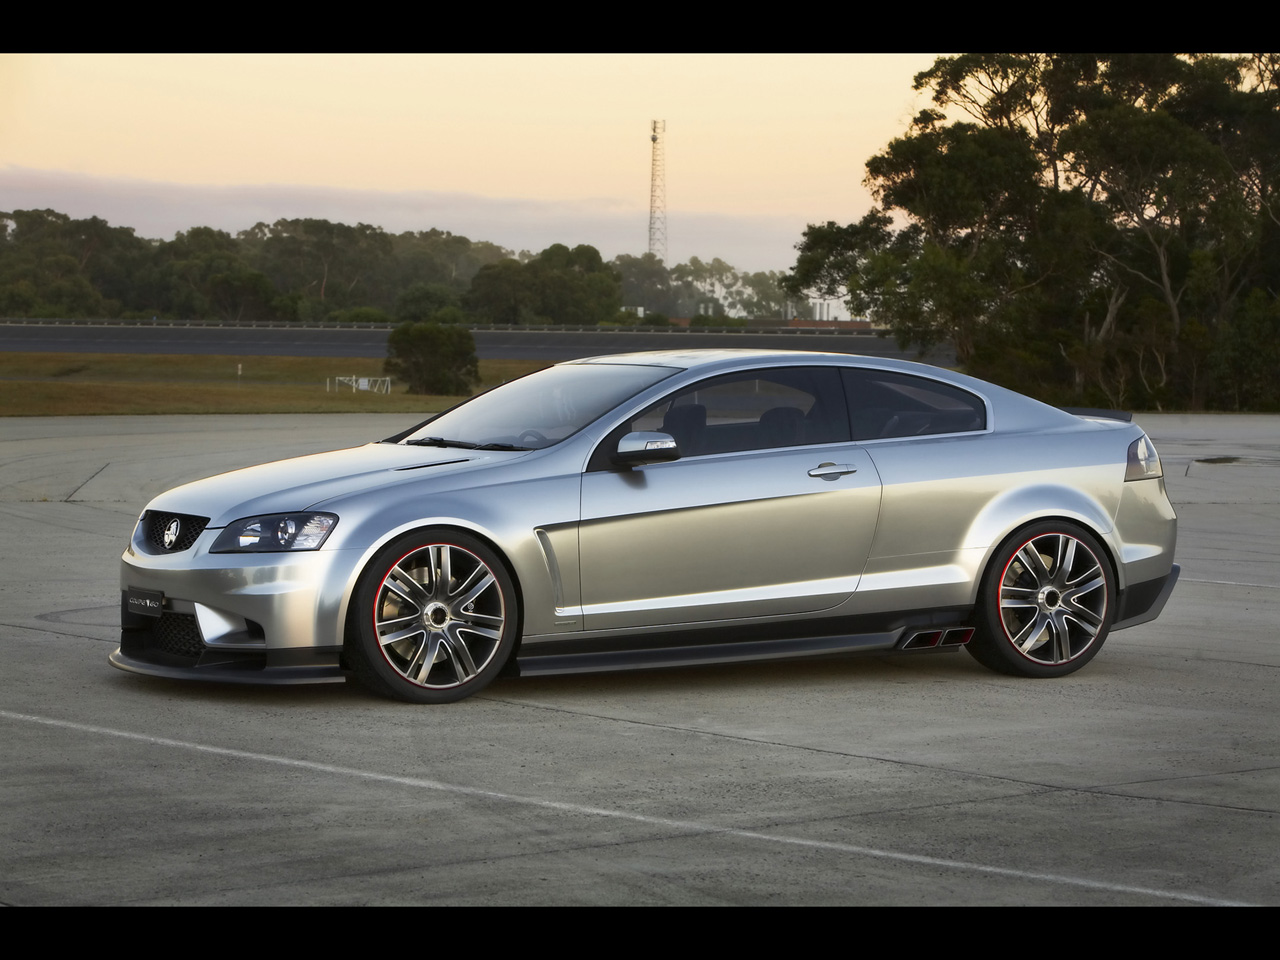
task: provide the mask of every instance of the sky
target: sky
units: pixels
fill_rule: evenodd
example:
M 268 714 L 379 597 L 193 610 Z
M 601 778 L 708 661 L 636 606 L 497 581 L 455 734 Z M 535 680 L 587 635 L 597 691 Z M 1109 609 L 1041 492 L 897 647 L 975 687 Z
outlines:
M 0 55 L 0 210 L 51 208 L 78 218 L 96 215 L 145 237 L 171 239 L 176 232 L 203 224 L 236 233 L 258 222 L 302 216 L 374 224 L 390 232 L 436 228 L 534 253 L 554 243 L 592 244 L 607 258 L 647 251 L 651 156 L 650 122 L 664 119 L 668 264 L 718 257 L 740 270 L 788 270 L 806 223 L 853 222 L 873 205 L 863 183 L 865 161 L 901 133 L 928 100 L 912 90 L 912 77 L 935 62 L 932 54 L 786 55 L 84 55 Z

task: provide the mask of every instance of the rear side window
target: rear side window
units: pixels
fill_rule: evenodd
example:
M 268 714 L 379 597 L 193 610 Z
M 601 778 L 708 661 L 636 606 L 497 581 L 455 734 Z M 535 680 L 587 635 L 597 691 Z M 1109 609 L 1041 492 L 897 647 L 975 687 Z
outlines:
M 980 431 L 987 428 L 987 406 L 981 398 L 959 387 L 929 378 L 873 369 L 844 369 L 843 376 L 850 411 L 853 440 L 881 439 Z

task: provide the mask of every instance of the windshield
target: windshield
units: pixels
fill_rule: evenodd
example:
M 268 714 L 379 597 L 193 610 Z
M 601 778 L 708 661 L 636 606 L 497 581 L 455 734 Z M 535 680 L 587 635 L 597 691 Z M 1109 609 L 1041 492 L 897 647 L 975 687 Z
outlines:
M 539 449 L 565 439 L 646 388 L 678 372 L 676 368 L 662 366 L 594 363 L 557 365 L 499 386 L 447 411 L 418 428 L 399 442 L 410 444 L 511 449 Z

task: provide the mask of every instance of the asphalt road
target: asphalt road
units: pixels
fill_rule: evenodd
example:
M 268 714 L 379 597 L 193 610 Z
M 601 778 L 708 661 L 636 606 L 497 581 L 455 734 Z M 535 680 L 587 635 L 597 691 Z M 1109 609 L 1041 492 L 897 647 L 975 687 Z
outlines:
M 131 326 L 96 323 L 61 324 L 0 322 L 0 352 L 53 352 L 177 354 L 248 356 L 383 357 L 387 356 L 387 330 L 322 327 Z M 664 332 L 641 328 L 607 328 L 596 331 L 473 330 L 479 358 L 526 359 L 554 362 L 588 356 L 645 350 L 732 347 L 760 349 L 796 349 L 917 359 L 917 353 L 900 351 L 893 340 L 871 335 L 832 334 L 825 331 L 798 329 L 789 333 L 703 333 L 675 330 Z M 940 348 L 926 355 L 926 361 L 946 365 L 954 359 Z
M 175 483 L 249 463 L 387 436 L 406 418 L 349 416 L 0 418 L 0 508 L 6 544 L 0 566 L 0 902 L 7 904 L 1165 904 L 1280 903 L 1280 743 L 1275 671 L 1280 669 L 1280 417 L 1139 417 L 1158 444 L 1180 520 L 1182 579 L 1161 620 L 1113 635 L 1090 666 L 1063 681 L 1027 681 L 993 675 L 962 653 L 501 681 L 458 705 L 427 709 L 377 699 L 353 685 L 259 688 L 176 683 L 117 673 L 105 660 L 117 642 L 118 557 L 138 512 L 151 495 Z

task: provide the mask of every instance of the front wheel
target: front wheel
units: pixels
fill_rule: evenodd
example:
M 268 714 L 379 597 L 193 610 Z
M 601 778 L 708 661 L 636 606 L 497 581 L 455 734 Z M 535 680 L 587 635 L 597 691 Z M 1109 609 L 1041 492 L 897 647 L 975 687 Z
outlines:
M 1073 523 L 1052 521 L 1035 524 L 1010 537 L 995 554 L 983 578 L 978 605 L 978 629 L 967 648 L 980 663 L 1001 673 L 1040 678 L 1065 676 L 1084 666 L 1102 647 L 1113 619 L 1116 591 L 1114 577 L 1104 549 L 1092 535 Z
M 426 529 L 399 538 L 381 551 L 366 569 L 357 588 L 346 646 L 348 664 L 357 678 L 374 692 L 415 703 L 446 703 L 462 699 L 484 688 L 498 675 L 515 645 L 519 620 L 514 586 L 504 564 L 490 548 L 475 538 L 456 531 Z

